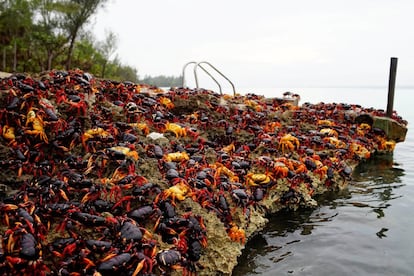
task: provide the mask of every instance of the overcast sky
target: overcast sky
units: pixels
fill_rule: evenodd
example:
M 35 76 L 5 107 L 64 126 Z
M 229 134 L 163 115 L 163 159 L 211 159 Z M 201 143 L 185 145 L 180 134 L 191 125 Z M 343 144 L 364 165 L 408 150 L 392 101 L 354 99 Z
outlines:
M 123 63 L 137 68 L 140 77 L 147 75 L 180 75 L 184 64 L 190 61 L 208 61 L 223 72 L 239 87 L 296 87 L 319 86 L 388 86 L 390 57 L 398 57 L 397 85 L 414 85 L 414 0 L 304 0 L 300 1 L 260 0 L 175 0 L 111 0 L 95 19 L 94 32 L 98 39 L 104 39 L 105 29 L 115 32 L 118 37 L 118 49 L 116 53 Z M 185 71 L 191 77 L 193 66 Z

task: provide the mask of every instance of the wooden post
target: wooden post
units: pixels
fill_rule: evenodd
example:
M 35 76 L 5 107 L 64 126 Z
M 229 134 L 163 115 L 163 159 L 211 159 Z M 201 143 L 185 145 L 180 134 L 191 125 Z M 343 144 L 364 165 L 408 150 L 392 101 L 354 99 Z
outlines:
M 396 76 L 396 72 L 397 68 L 398 58 L 394 57 L 391 58 L 390 71 L 389 79 L 388 94 L 387 109 L 386 113 L 387 117 L 392 118 L 394 100 L 395 84 Z

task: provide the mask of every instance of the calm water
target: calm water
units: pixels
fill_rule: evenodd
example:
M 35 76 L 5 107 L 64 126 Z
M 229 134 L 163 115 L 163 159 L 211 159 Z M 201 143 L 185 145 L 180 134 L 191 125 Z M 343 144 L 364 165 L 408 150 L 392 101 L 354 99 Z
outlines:
M 340 193 L 325 194 L 319 198 L 319 208 L 312 210 L 301 210 L 297 212 L 285 212 L 273 216 L 267 228 L 248 243 L 233 275 L 414 275 L 414 242 L 413 238 L 414 222 L 414 134 L 410 126 L 414 121 L 414 88 L 397 88 L 394 103 L 394 109 L 409 122 L 409 130 L 405 142 L 397 144 L 393 156 L 383 156 L 359 166 L 354 172 L 353 181 L 348 188 Z M 270 96 L 281 96 L 284 91 L 291 91 L 301 95 L 301 102 L 332 102 L 355 103 L 367 107 L 386 109 L 387 87 L 382 88 L 311 88 L 289 89 L 259 89 L 243 91 Z

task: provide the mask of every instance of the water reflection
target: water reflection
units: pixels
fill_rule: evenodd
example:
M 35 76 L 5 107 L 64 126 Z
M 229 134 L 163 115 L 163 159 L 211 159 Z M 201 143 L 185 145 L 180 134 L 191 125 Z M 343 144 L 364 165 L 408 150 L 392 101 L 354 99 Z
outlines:
M 352 243 L 352 238 L 349 234 L 362 225 L 368 229 L 359 231 L 369 231 L 373 228 L 372 235 L 377 239 L 387 238 L 388 228 L 382 226 L 378 228 L 375 221 L 383 219 L 386 215 L 386 209 L 390 207 L 393 200 L 403 197 L 398 192 L 398 188 L 404 185 L 401 179 L 405 172 L 393 160 L 392 156 L 383 155 L 360 165 L 354 170 L 353 181 L 346 190 L 338 192 L 332 192 L 322 195 L 317 199 L 320 207 L 316 209 L 304 209 L 296 211 L 283 211 L 271 217 L 268 225 L 262 232 L 247 243 L 244 253 L 239 259 L 239 264 L 234 271 L 233 275 L 254 275 L 270 273 L 269 276 L 282 271 L 287 272 L 299 269 L 304 269 L 307 258 L 305 252 L 312 252 L 328 245 L 320 241 L 321 236 L 335 243 L 339 233 L 342 241 Z M 328 259 L 337 254 L 327 249 L 327 256 L 321 257 Z M 299 268 L 295 267 L 298 263 L 304 265 Z M 310 248 L 312 244 L 315 248 Z M 314 271 L 316 276 L 318 271 Z
M 353 177 L 354 180 L 349 187 L 349 189 L 352 194 L 352 200 L 347 201 L 355 207 L 367 207 L 372 208 L 373 212 L 377 214 L 377 218 L 381 218 L 385 216 L 384 210 L 392 205 L 388 202 L 404 196 L 395 192 L 394 190 L 404 185 L 401 179 L 405 174 L 403 169 L 399 168 L 399 164 L 395 164 L 391 155 L 381 155 L 370 161 L 365 163 L 362 163 L 355 169 Z
M 354 173 L 353 178 L 356 183 L 364 183 L 368 181 L 372 182 L 376 184 L 390 184 L 401 183 L 401 176 L 404 176 L 404 170 L 399 167 L 401 166 L 397 163 L 394 163 L 393 156 L 391 155 L 379 155 L 374 158 L 366 162 L 361 163 L 355 170 Z

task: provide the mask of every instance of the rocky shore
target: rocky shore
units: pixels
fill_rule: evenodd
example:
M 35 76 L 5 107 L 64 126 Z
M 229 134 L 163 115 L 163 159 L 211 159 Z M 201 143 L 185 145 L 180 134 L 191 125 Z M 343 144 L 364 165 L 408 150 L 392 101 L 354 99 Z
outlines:
M 376 154 L 392 153 L 396 143 L 404 141 L 407 123 L 395 112 L 392 118 L 386 118 L 384 111 L 343 103 L 305 103 L 297 106 L 300 96 L 288 92 L 278 98 L 267 98 L 254 94 L 229 96 L 202 89 L 171 88 L 168 92 L 148 85 L 97 79 L 85 72 L 78 70 L 68 72 L 55 70 L 34 76 L 18 74 L 0 76 L 1 134 L 0 233 L 1 237 L 0 268 L 1 274 L 44 275 L 138 275 L 164 274 L 231 275 L 247 240 L 266 225 L 268 216 L 284 208 L 316 207 L 315 195 L 345 188 L 355 166 Z

